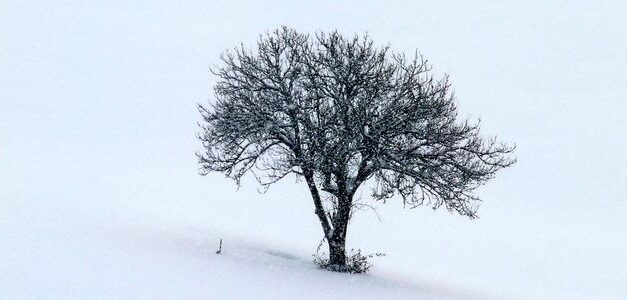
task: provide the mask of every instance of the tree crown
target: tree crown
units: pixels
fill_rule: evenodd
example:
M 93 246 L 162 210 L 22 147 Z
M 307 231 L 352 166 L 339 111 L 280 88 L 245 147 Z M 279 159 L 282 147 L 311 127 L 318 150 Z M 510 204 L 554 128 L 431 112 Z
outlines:
M 222 64 L 212 71 L 220 79 L 215 86 L 216 103 L 198 107 L 202 116 L 200 139 L 205 149 L 197 154 L 203 175 L 214 171 L 221 172 L 238 182 L 250 170 L 262 185 L 267 187 L 290 174 L 315 178 L 314 185 L 329 196 L 332 206 L 337 208 L 338 198 L 352 198 L 356 190 L 366 181 L 372 179 L 373 198 L 384 201 L 397 194 L 411 207 L 428 203 L 435 209 L 443 205 L 449 210 L 472 218 L 476 216 L 476 204 L 479 200 L 472 192 L 492 177 L 497 171 L 514 163 L 515 159 L 508 157 L 514 148 L 497 142 L 496 138 L 484 139 L 479 134 L 479 124 L 458 117 L 455 100 L 448 77 L 434 79 L 427 61 L 417 54 L 412 58 L 390 51 L 389 47 L 376 47 L 368 36 L 347 38 L 336 32 L 309 35 L 284 27 L 260 37 L 254 50 L 247 50 L 242 46 L 221 55 Z

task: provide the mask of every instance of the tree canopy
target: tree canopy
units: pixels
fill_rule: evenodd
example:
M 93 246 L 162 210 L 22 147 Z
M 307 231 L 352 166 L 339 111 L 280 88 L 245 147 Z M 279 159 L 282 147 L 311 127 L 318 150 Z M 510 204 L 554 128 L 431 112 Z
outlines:
M 398 194 L 403 203 L 412 207 L 426 204 L 436 208 L 443 206 L 449 210 L 471 218 L 475 218 L 478 200 L 473 191 L 495 175 L 497 171 L 516 162 L 509 155 L 515 148 L 498 142 L 495 138 L 486 139 L 481 136 L 479 124 L 459 117 L 449 77 L 434 78 L 429 63 L 420 55 L 409 56 L 392 52 L 388 46 L 379 47 L 367 36 L 346 38 L 336 31 L 311 35 L 284 27 L 261 36 L 253 50 L 242 46 L 221 55 L 221 64 L 212 71 L 218 79 L 215 88 L 215 103 L 198 106 L 202 117 L 200 137 L 204 150 L 197 153 L 202 173 L 221 172 L 239 183 L 242 176 L 251 171 L 265 188 L 292 173 L 305 179 L 314 201 L 315 209 L 329 243 L 344 243 L 348 220 L 355 205 L 353 195 L 368 180 L 375 199 L 386 200 Z

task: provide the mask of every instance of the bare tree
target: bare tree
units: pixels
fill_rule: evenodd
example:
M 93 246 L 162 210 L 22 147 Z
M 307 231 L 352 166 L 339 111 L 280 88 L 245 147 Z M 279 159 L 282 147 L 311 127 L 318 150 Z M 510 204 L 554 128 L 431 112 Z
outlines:
M 479 136 L 479 124 L 459 118 L 448 78 L 436 79 L 431 75 L 428 63 L 419 55 L 409 58 L 402 54 L 392 53 L 388 47 L 376 47 L 368 36 L 347 38 L 336 32 L 309 35 L 285 27 L 260 37 L 255 48 L 250 50 L 242 46 L 221 55 L 222 64 L 212 71 L 220 79 L 215 86 L 216 103 L 198 107 L 202 116 L 200 138 L 204 149 L 197 154 L 203 175 L 220 171 L 237 182 L 250 170 L 264 188 L 291 174 L 304 178 L 311 194 L 315 209 L 329 247 L 329 269 L 346 271 L 345 244 L 348 224 L 356 204 L 353 199 L 356 192 L 366 181 L 371 182 L 374 199 L 385 200 L 397 194 L 410 207 L 426 204 L 436 208 L 443 206 L 453 212 L 475 219 L 478 198 L 472 194 L 473 190 L 487 181 L 500 169 L 512 165 L 516 160 L 508 157 L 514 148 Z

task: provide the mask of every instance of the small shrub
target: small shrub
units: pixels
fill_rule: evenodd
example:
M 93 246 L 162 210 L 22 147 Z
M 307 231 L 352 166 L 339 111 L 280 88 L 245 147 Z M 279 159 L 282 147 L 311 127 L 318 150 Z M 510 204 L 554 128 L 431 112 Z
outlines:
M 330 265 L 329 263 L 329 259 L 325 252 L 318 252 L 315 254 L 313 254 L 314 259 L 313 262 L 318 268 L 332 271 L 341 272 L 345 272 L 355 274 L 368 272 L 372 266 L 372 265 L 369 261 L 370 258 L 377 257 L 381 257 L 386 255 L 383 253 L 375 253 L 364 255 L 362 254 L 360 249 L 355 250 L 351 249 L 346 258 L 346 266 Z

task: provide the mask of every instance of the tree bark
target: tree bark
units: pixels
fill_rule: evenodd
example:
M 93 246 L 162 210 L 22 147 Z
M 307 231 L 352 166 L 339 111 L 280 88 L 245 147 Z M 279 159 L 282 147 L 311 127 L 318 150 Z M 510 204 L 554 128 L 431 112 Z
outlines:
M 336 194 L 338 202 L 338 207 L 334 217 L 329 220 L 323 206 L 319 192 L 314 180 L 313 171 L 305 169 L 303 173 L 311 193 L 315 208 L 315 213 L 318 217 L 328 243 L 329 251 L 329 264 L 327 268 L 334 271 L 343 272 L 348 272 L 346 257 L 346 240 L 347 230 L 352 204 L 353 191 L 348 191 L 343 183 L 343 188 Z
M 331 236 L 328 240 L 329 252 L 329 269 L 336 271 L 345 272 L 347 271 L 346 256 L 346 250 L 345 248 L 348 224 L 350 217 L 350 213 L 352 198 L 348 193 L 344 192 L 338 194 L 338 210 L 333 222 L 333 232 Z
M 345 238 L 338 238 L 334 240 L 329 240 L 328 244 L 329 246 L 329 264 L 328 268 L 335 271 L 344 272 L 347 270 L 346 259 L 345 243 L 346 239 Z
M 313 174 L 311 171 L 305 170 L 304 175 L 312 196 L 315 208 L 315 213 L 318 217 L 320 222 L 323 229 L 324 234 L 328 241 L 331 230 L 331 225 L 330 225 L 324 210 L 320 196 L 319 192 L 314 181 Z

